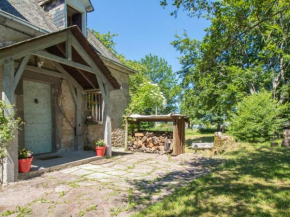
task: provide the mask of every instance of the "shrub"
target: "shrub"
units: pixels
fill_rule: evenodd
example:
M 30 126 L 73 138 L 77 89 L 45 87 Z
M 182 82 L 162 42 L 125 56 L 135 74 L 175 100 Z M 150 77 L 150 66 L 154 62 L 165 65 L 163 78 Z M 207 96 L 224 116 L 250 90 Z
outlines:
M 235 138 L 241 141 L 252 142 L 263 142 L 269 140 L 271 135 L 273 135 L 281 126 L 285 120 L 282 117 L 285 106 L 280 105 L 278 101 L 273 99 L 270 93 L 264 90 L 259 93 L 246 97 L 238 104 L 236 110 L 236 114 L 232 117 L 231 121 L 230 132 Z
M 0 100 L 0 160 L 4 158 L 5 156 L 7 145 L 14 140 L 15 136 L 15 132 L 19 127 L 21 123 L 20 122 L 20 118 L 15 118 L 15 113 L 11 112 L 12 110 L 12 106 L 5 104 L 5 102 Z M 5 110 L 6 111 L 9 111 L 9 115 L 4 115 Z
M 198 132 L 202 134 L 207 134 L 214 133 L 218 130 L 215 128 L 202 128 L 198 129 Z

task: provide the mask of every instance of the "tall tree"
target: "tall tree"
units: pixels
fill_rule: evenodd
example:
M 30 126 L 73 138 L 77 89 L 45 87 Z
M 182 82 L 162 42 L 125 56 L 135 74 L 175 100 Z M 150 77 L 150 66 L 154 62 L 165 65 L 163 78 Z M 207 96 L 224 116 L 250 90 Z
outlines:
M 105 34 L 102 34 L 93 30 L 92 29 L 93 34 L 112 52 L 116 55 L 119 60 L 125 65 L 133 69 L 138 73 L 129 76 L 129 91 L 131 99 L 131 102 L 127 111 L 129 113 L 154 114 L 156 106 L 162 111 L 166 111 L 167 99 L 173 106 L 174 98 L 169 92 L 167 87 L 164 82 L 167 82 L 164 80 L 170 81 L 168 76 L 172 76 L 172 69 L 164 59 L 159 58 L 156 56 L 149 55 L 140 61 L 129 60 L 123 55 L 117 52 L 116 48 L 116 44 L 114 39 L 118 34 L 113 34 L 109 32 Z M 152 82 L 153 78 L 155 80 Z
M 161 89 L 162 93 L 163 92 L 167 102 L 166 106 L 164 106 L 159 109 L 159 113 L 166 114 L 173 112 L 176 112 L 178 109 L 178 103 L 177 105 L 178 97 L 178 86 L 177 82 L 178 80 L 176 74 L 174 73 L 173 72 L 172 68 L 165 59 L 159 57 L 155 55 L 150 54 L 142 58 L 140 62 L 145 68 L 144 74 L 150 79 L 153 83 L 158 84 Z
M 234 110 L 237 104 L 244 97 L 259 92 L 262 88 L 272 91 L 274 98 L 280 101 L 280 103 L 285 103 L 289 101 L 289 83 L 290 79 L 289 62 L 289 52 L 290 4 L 289 0 L 282 0 L 278 1 L 270 0 L 223 0 L 219 1 L 201 0 L 177 0 L 167 1 L 165 0 L 160 3 L 164 6 L 169 3 L 173 4 L 176 8 L 172 15 L 177 14 L 178 9 L 182 8 L 188 11 L 190 16 L 203 16 L 211 20 L 211 26 L 207 29 L 205 38 L 200 42 L 190 39 L 186 34 L 182 36 L 178 36 L 172 44 L 184 55 L 180 60 L 183 65 L 183 69 L 180 73 L 184 82 L 184 95 L 183 108 L 194 118 L 198 118 L 209 120 L 224 119 Z

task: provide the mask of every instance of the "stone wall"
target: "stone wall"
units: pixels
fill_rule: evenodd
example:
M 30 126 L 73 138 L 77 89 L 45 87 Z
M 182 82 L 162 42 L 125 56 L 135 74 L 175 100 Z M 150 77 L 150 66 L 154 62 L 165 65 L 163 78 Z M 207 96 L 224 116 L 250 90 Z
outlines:
M 122 89 L 113 91 L 110 96 L 111 100 L 111 114 L 112 130 L 120 128 L 122 128 L 123 122 L 122 116 L 125 114 L 125 109 L 127 109 L 129 104 L 130 99 L 129 94 L 129 75 L 125 73 L 119 71 L 115 69 L 109 67 L 110 70 L 112 74 L 117 80 L 122 87 Z
M 85 141 L 85 145 L 90 145 L 88 146 L 94 147 L 95 142 L 99 140 L 99 139 L 103 139 L 103 124 L 97 124 L 93 123 L 95 124 L 86 124 L 83 128 L 83 132 Z
M 214 145 L 211 151 L 211 154 L 214 155 L 221 154 L 232 147 L 235 143 L 234 138 L 230 136 L 226 136 L 224 135 L 220 132 L 216 132 L 214 138 Z
M 68 84 L 66 80 L 63 80 L 61 88 L 61 96 L 59 100 L 60 106 L 63 112 L 62 119 L 62 126 L 61 145 L 60 149 L 72 149 L 74 146 L 75 129 L 74 131 L 75 123 L 75 106 Z
M 64 29 L 66 26 L 66 9 L 65 0 L 54 0 L 44 5 L 44 10 L 48 12 L 52 19 L 55 25 L 60 29 Z

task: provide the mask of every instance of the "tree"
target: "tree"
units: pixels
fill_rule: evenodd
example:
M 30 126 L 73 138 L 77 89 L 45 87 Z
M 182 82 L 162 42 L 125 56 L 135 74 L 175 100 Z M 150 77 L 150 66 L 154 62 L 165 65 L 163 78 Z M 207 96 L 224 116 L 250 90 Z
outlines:
M 129 80 L 129 90 L 131 101 L 126 113 L 133 113 L 154 114 L 156 106 L 157 106 L 163 111 L 166 104 L 166 96 L 170 99 L 170 103 L 174 104 L 173 103 L 173 97 L 167 92 L 165 97 L 163 93 L 157 83 L 153 84 L 151 78 L 150 73 L 153 77 L 153 71 L 157 73 L 161 72 L 161 70 L 165 70 L 165 75 L 172 76 L 172 69 L 164 59 L 159 58 L 155 55 L 153 59 L 151 59 L 152 55 L 147 56 L 143 59 L 141 61 L 129 60 L 123 55 L 118 53 L 116 49 L 116 44 L 113 39 L 118 35 L 109 33 L 103 34 L 92 30 L 93 34 L 112 52 L 113 52 L 122 63 L 128 67 L 134 69 L 137 73 L 130 75 Z M 163 80 L 167 77 L 158 73 L 155 78 L 155 82 L 159 78 Z M 157 64 L 154 71 L 153 68 L 153 64 Z M 150 61 L 158 60 L 151 63 Z M 149 71 L 147 67 L 151 67 Z M 167 90 L 164 86 L 166 85 L 162 86 Z M 156 69 L 160 69 L 159 71 Z M 161 82 L 163 84 L 165 83 Z
M 166 100 L 161 91 L 159 86 L 150 82 L 145 82 L 141 84 L 140 83 L 139 90 L 131 95 L 131 102 L 129 108 L 127 112 L 128 113 L 133 114 L 131 113 L 145 114 L 146 110 L 151 109 L 157 107 L 161 107 L 165 105 L 166 105 Z
M 109 31 L 108 33 L 102 34 L 94 30 L 91 30 L 95 37 L 105 45 L 103 46 L 106 46 L 113 54 L 118 55 L 118 53 L 116 49 L 116 44 L 114 40 L 115 37 L 119 35 L 117 34 L 113 34 Z
M 155 55 L 150 54 L 142 58 L 140 62 L 144 67 L 145 69 L 143 72 L 153 83 L 158 84 L 166 99 L 167 103 L 165 107 L 160 109 L 159 113 L 167 114 L 172 112 L 176 112 L 178 109 L 177 110 L 178 103 L 177 105 L 178 97 L 178 87 L 177 80 L 178 82 L 177 76 L 173 72 L 172 68 L 165 59 L 159 57 Z
M 263 142 L 269 140 L 271 135 L 277 132 L 282 125 L 285 120 L 282 116 L 285 109 L 285 106 L 280 105 L 278 101 L 272 98 L 272 94 L 264 90 L 263 91 L 244 98 L 237 106 L 237 111 L 233 116 L 231 120 L 230 132 L 239 140 L 249 142 Z
M 200 0 L 177 0 L 167 1 L 165 0 L 160 3 L 164 6 L 170 3 L 174 5 L 177 9 L 172 13 L 176 15 L 180 8 L 187 10 L 190 16 L 204 17 L 211 20 L 211 26 L 206 29 L 206 35 L 201 42 L 196 41 L 189 38 L 186 33 L 182 36 L 177 36 L 176 40 L 172 43 L 175 48 L 183 54 L 180 61 L 183 66 L 182 70 L 179 72 L 183 81 L 183 97 L 182 108 L 194 119 L 207 120 L 214 121 L 226 119 L 233 111 L 241 100 L 245 97 L 260 92 L 261 88 L 271 91 L 275 99 L 284 104 L 289 102 L 289 83 L 290 79 L 289 62 L 289 51 L 290 5 L 288 0 L 277 1 L 269 0 L 224 0 L 220 1 Z

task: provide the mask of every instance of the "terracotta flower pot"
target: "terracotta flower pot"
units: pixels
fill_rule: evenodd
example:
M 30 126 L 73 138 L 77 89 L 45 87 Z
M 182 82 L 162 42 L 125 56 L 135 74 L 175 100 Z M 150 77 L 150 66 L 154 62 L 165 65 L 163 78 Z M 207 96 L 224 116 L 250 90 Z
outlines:
M 104 147 L 96 147 L 96 155 L 99 156 L 104 156 L 105 154 L 106 146 L 102 146 Z
M 33 161 L 33 157 L 26 159 L 19 159 L 18 162 L 19 169 L 19 173 L 28 173 L 30 171 L 32 162 Z

